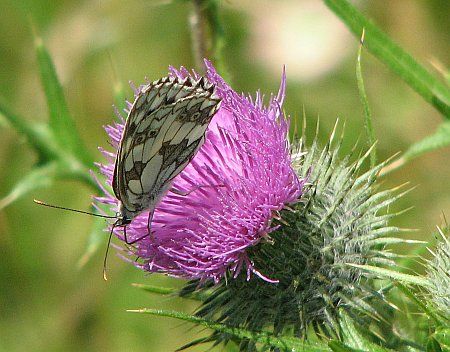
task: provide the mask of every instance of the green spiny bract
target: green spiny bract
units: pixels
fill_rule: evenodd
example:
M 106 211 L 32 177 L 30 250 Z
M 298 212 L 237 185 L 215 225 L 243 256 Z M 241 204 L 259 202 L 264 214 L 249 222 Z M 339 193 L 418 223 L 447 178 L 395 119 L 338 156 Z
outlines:
M 432 252 L 433 258 L 427 262 L 426 269 L 427 267 L 427 277 L 429 284 L 428 291 L 429 301 L 434 309 L 445 319 L 450 323 L 450 243 L 449 239 L 445 237 L 444 233 L 439 228 L 439 233 L 443 239 L 438 244 L 435 250 Z
M 334 147 L 331 139 L 324 149 L 319 149 L 316 137 L 310 149 L 306 149 L 301 141 L 294 146 L 292 156 L 293 166 L 301 179 L 308 178 L 309 184 L 302 197 L 297 203 L 279 213 L 274 215 L 274 221 L 279 221 L 280 227 L 248 252 L 255 268 L 266 277 L 280 282 L 270 283 L 255 275 L 248 279 L 246 274 L 242 273 L 236 278 L 230 277 L 217 285 L 192 282 L 181 291 L 182 296 L 197 290 L 212 292 L 210 296 L 197 311 L 197 315 L 254 331 L 267 330 L 276 335 L 287 334 L 306 338 L 312 330 L 319 336 L 339 337 L 338 310 L 343 309 L 368 327 L 372 321 L 381 321 L 387 306 L 383 293 L 374 289 L 368 280 L 372 276 L 347 264 L 395 265 L 393 254 L 385 250 L 385 246 L 393 239 L 385 236 L 389 233 L 396 232 L 399 228 L 387 226 L 388 220 L 396 215 L 385 212 L 386 208 L 402 195 L 395 189 L 378 192 L 375 183 L 377 175 L 386 162 L 379 165 L 364 173 L 360 171 L 369 152 L 352 163 L 350 155 L 341 160 L 338 157 L 342 137 Z M 226 342 L 234 338 L 223 334 L 215 333 L 205 341 Z M 253 351 L 257 348 L 252 341 L 238 341 L 242 351 Z

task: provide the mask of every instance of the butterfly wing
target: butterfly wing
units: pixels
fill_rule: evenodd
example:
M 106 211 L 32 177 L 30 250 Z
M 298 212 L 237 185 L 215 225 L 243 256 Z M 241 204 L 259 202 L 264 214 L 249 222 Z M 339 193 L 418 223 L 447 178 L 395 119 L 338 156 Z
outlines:
M 214 93 L 214 86 L 210 84 L 203 78 L 197 81 L 190 79 L 182 80 L 165 77 L 144 87 L 137 96 L 129 112 L 116 160 L 113 181 L 113 189 L 116 196 L 126 210 L 128 214 L 136 215 L 143 210 L 154 207 L 170 185 L 171 180 L 182 171 L 194 156 L 202 144 L 207 127 L 212 118 L 219 107 L 220 99 Z

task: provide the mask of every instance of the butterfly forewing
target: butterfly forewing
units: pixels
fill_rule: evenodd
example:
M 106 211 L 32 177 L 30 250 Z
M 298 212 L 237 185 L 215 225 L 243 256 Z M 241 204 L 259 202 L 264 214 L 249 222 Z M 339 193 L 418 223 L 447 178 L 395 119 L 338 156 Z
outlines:
M 145 209 L 152 209 L 170 185 L 171 180 L 184 169 L 203 143 L 205 132 L 212 118 L 219 107 L 220 99 L 214 92 L 215 87 L 204 78 L 196 81 L 190 78 L 182 80 L 175 78 L 165 77 L 142 88 L 135 100 L 129 112 L 116 159 L 113 181 L 113 190 L 120 203 L 122 216 L 126 218 L 132 218 Z

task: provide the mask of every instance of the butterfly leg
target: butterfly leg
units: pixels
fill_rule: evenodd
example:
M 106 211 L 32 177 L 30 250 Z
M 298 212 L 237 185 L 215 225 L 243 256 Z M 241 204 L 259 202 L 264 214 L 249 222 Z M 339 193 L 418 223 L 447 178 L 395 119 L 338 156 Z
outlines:
M 124 226 L 124 239 L 126 244 L 128 245 L 132 245 L 138 242 L 147 237 L 151 236 L 151 224 L 153 217 L 154 211 L 152 211 L 149 213 L 148 220 L 148 226 L 147 224 L 148 231 L 146 234 L 138 238 L 131 241 L 129 241 L 126 235 L 126 226 Z

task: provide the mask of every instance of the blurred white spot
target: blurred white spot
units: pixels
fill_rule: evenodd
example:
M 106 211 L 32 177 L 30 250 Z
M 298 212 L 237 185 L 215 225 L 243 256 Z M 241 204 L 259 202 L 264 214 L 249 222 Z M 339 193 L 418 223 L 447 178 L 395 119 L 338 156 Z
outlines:
M 241 3 L 252 20 L 251 27 L 251 55 L 257 62 L 279 75 L 281 65 L 286 64 L 288 68 L 289 77 L 304 81 L 312 80 L 330 71 L 338 65 L 351 50 L 355 51 L 357 42 L 345 27 L 329 9 L 321 2 L 316 0 L 296 1 L 291 0 L 285 1 L 246 1 Z

